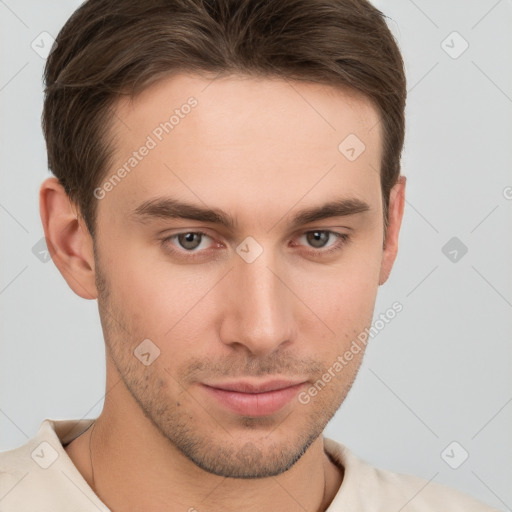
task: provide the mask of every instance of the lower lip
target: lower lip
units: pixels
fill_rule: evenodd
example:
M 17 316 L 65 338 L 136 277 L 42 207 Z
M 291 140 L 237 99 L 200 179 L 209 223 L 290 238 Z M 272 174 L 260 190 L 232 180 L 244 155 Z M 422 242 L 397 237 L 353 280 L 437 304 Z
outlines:
M 264 416 L 272 414 L 280 410 L 293 399 L 304 384 L 303 383 L 277 390 L 260 393 L 246 393 L 220 389 L 204 385 L 203 388 L 219 402 L 225 407 L 236 413 L 246 416 Z

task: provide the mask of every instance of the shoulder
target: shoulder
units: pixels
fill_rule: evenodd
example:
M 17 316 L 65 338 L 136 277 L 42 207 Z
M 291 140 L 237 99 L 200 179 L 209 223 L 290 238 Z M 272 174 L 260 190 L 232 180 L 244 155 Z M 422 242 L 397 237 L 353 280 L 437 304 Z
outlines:
M 499 512 L 499 511 L 468 495 L 439 483 L 411 475 L 403 474 L 375 467 L 357 456 L 348 448 L 342 444 L 331 439 L 324 438 L 324 449 L 333 459 L 345 467 L 344 479 L 339 491 L 327 512 L 334 512 L 351 507 L 361 511 L 370 510 L 374 511 L 395 509 L 404 512 L 427 512 L 447 510 L 451 512 Z
M 0 452 L 0 487 L 1 491 L 0 495 L 2 511 L 25 510 L 20 502 L 20 497 L 32 490 L 37 481 L 34 481 L 34 476 L 36 465 L 34 458 L 37 452 L 37 446 L 36 439 L 34 438 L 29 440 L 22 445 L 10 450 Z
M 92 420 L 52 420 L 46 419 L 42 423 L 37 434 L 18 447 L 0 453 L 0 508 L 2 512 L 32 512 L 36 510 L 43 512 L 57 512 L 73 510 L 81 510 L 108 511 L 106 507 L 91 490 L 66 453 L 63 444 L 75 437 L 90 424 Z

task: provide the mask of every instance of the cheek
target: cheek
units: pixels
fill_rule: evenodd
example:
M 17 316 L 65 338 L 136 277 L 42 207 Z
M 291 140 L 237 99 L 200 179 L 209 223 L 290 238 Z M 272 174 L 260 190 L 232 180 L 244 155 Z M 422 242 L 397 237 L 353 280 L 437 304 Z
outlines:
M 380 255 L 374 244 L 373 255 L 371 246 L 366 250 L 352 254 L 332 268 L 319 268 L 317 272 L 303 273 L 301 280 L 296 275 L 298 286 L 297 293 L 309 308 L 302 308 L 299 332 L 308 333 L 306 338 L 314 338 L 317 342 L 311 355 L 329 365 L 349 348 L 353 340 L 371 324 L 377 292 L 380 267 Z M 312 347 L 304 347 L 308 352 Z
M 195 340 L 204 338 L 204 331 L 209 325 L 208 315 L 212 314 L 209 293 L 215 286 L 220 277 L 218 273 L 205 271 L 200 265 L 194 266 L 176 265 L 150 256 L 146 250 L 139 253 L 126 253 L 119 265 L 112 269 L 110 277 L 115 307 L 132 326 L 131 330 L 139 337 L 148 338 L 155 342 L 163 353 L 172 345 L 174 354 L 189 352 L 191 343 Z
M 375 286 L 368 285 L 365 287 L 352 285 L 345 281 L 345 285 L 324 290 L 323 294 L 316 296 L 310 307 L 312 311 L 316 311 L 317 317 L 310 318 L 308 325 L 303 331 L 309 333 L 308 338 L 314 337 L 317 341 L 314 347 L 313 357 L 320 359 L 328 366 L 335 361 L 336 357 L 343 354 L 350 346 L 353 340 L 371 324 L 373 314 L 376 291 Z M 319 338 L 319 332 L 323 334 Z
M 340 327 L 358 325 L 361 321 L 365 322 L 372 313 L 378 288 L 378 282 L 380 271 L 380 253 L 374 250 L 374 255 L 368 250 L 354 252 L 330 267 L 320 267 L 296 276 L 297 289 L 300 289 L 300 296 L 304 298 L 304 302 L 321 318 L 325 320 L 337 332 Z

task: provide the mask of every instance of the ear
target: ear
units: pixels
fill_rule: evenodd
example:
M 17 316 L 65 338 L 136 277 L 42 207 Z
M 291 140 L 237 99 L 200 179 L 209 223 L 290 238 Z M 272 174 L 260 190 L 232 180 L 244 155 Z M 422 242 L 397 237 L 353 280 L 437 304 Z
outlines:
M 388 225 L 381 264 L 379 281 L 379 285 L 384 284 L 388 278 L 397 255 L 399 234 L 404 211 L 405 199 L 406 176 L 400 176 L 397 182 L 390 192 L 390 198 L 388 212 Z
M 49 252 L 55 264 L 72 290 L 81 297 L 87 299 L 94 299 L 98 297 L 95 281 L 95 271 L 93 245 L 92 238 L 83 220 L 78 218 L 77 210 L 57 178 L 52 177 L 45 179 L 40 188 L 39 197 L 40 215 Z

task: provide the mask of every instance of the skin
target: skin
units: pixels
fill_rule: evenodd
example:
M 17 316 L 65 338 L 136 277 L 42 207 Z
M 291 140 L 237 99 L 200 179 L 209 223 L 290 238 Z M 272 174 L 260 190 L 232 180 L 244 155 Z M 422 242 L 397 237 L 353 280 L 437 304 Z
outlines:
M 277 377 L 303 382 L 303 391 L 317 381 L 365 328 L 370 327 L 378 287 L 387 280 L 397 253 L 404 204 L 405 178 L 401 177 L 391 192 L 387 235 L 384 241 L 380 180 L 381 136 L 377 113 L 370 102 L 359 94 L 322 85 L 235 75 L 216 79 L 180 74 L 152 85 L 135 98 L 118 101 L 112 131 L 116 136 L 116 152 L 106 180 L 145 142 L 148 135 L 192 96 L 199 102 L 128 175 L 99 201 L 95 245 L 79 213 L 55 178 L 46 179 L 40 190 L 40 207 L 42 222 L 54 262 L 74 292 L 85 299 L 97 299 L 106 345 L 107 392 L 103 410 L 95 425 L 73 441 L 65 450 L 86 480 L 111 510 L 225 510 L 325 510 L 341 486 L 344 472 L 324 452 L 322 432 L 350 390 L 362 360 L 364 349 L 306 405 L 295 397 L 279 411 L 262 417 L 246 416 L 227 410 L 201 385 L 244 379 L 256 384 Z M 210 222 L 181 219 L 136 220 L 131 212 L 145 200 L 162 195 L 226 211 L 237 221 L 237 230 Z M 324 219 L 292 228 L 289 222 L 298 210 L 348 196 L 367 202 L 369 211 Z M 337 148 L 349 133 L 357 134 L 367 148 L 351 163 Z M 148 367 L 133 355 L 143 339 L 151 339 L 161 353 Z M 322 244 L 306 235 L 314 229 L 348 234 L 351 238 L 329 254 L 321 253 L 340 242 L 332 235 Z M 163 238 L 198 230 L 207 234 L 196 249 L 181 245 L 177 237 L 162 245 Z M 264 251 L 249 264 L 235 250 L 250 235 Z M 92 431 L 93 482 L 89 452 Z

